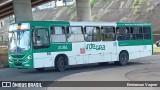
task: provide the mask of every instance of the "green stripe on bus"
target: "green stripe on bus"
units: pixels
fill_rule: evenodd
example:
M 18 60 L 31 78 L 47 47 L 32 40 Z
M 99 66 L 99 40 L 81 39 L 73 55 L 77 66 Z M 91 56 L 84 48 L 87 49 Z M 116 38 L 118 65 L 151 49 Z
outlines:
M 125 41 L 119 41 L 118 44 L 120 46 L 131 46 L 144 45 L 152 45 L 152 40 L 129 40 Z
M 54 52 L 61 51 L 72 51 L 72 43 L 56 43 L 51 46 L 52 48 L 50 49 Z
M 146 23 L 142 23 L 138 22 L 134 23 L 130 22 L 117 22 L 117 26 L 128 26 L 126 27 L 133 26 L 151 26 L 151 23 L 150 22 Z
M 43 48 L 37 49 L 32 52 L 36 53 L 47 52 L 55 52 L 68 51 L 72 51 L 72 43 L 53 43 L 55 44 L 51 44 L 49 48 Z

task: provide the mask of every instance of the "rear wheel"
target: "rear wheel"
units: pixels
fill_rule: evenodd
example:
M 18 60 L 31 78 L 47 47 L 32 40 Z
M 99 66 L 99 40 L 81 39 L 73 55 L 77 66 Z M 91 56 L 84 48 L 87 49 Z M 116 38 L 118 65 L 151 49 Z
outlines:
M 115 64 L 119 65 L 123 65 L 122 66 L 127 64 L 129 59 L 129 56 L 127 52 L 121 52 L 119 56 L 119 61 L 116 61 Z
M 157 47 L 160 47 L 160 43 L 157 43 Z
M 61 72 L 65 70 L 67 65 L 65 58 L 66 57 L 60 56 L 59 56 L 56 61 L 55 63 L 55 67 L 56 71 Z

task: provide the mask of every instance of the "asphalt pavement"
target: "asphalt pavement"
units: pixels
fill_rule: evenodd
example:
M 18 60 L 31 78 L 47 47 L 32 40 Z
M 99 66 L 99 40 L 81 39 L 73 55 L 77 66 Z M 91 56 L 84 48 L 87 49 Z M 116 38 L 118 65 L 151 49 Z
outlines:
M 81 65 L 69 67 L 66 71 L 62 72 L 56 72 L 53 68 L 49 68 L 43 72 L 39 72 L 34 69 L 16 69 L 6 68 L 0 69 L 0 80 L 3 81 L 143 81 L 159 81 L 160 79 L 160 55 L 152 55 L 154 56 L 144 57 L 146 58 L 141 58 L 129 61 L 128 65 L 124 66 L 117 66 L 113 64 L 112 63 L 105 66 L 101 66 L 97 64 Z M 22 90 L 37 90 L 61 90 L 71 90 L 76 88 L 66 88 L 60 87 L 62 88 L 55 87 L 57 88 L 53 87 L 51 88 L 6 88 L 0 88 L 0 89 L 5 90 Z M 137 88 L 108 88 L 108 89 L 116 89 L 123 90 L 127 89 L 134 90 L 143 90 L 143 89 L 148 90 L 159 90 L 159 88 L 141 88 L 141 89 Z M 75 89 L 88 89 L 96 90 L 99 88 L 95 88 L 90 87 L 86 88 L 80 87 Z M 106 90 L 107 88 L 105 87 L 106 88 L 103 87 L 98 89 L 103 89 Z

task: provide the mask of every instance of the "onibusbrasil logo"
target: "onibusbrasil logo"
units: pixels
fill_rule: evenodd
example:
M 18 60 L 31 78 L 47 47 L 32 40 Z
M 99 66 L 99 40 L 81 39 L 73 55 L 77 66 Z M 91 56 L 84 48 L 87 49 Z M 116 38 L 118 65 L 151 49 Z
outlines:
M 87 50 L 93 49 L 98 50 L 105 50 L 105 45 L 98 45 L 91 43 L 92 44 L 87 44 L 86 47 Z

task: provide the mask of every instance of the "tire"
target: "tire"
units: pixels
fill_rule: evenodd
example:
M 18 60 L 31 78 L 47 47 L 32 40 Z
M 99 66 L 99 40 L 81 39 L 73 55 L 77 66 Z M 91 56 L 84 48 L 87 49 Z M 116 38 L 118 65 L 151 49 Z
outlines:
M 160 43 L 159 44 L 158 42 L 157 47 L 160 47 Z
M 44 71 L 44 68 L 36 68 L 36 70 L 40 72 Z
M 61 72 L 65 70 L 67 65 L 65 58 L 66 57 L 60 56 L 59 56 L 56 61 L 55 64 L 55 69 L 57 72 Z
M 158 43 L 156 43 L 156 46 L 159 47 Z
M 157 47 L 160 47 L 160 41 L 157 41 L 156 44 Z
M 116 61 L 115 64 L 118 65 L 124 66 L 125 65 L 128 63 L 129 57 L 128 53 L 123 51 L 123 53 L 122 51 L 119 55 L 119 61 Z

